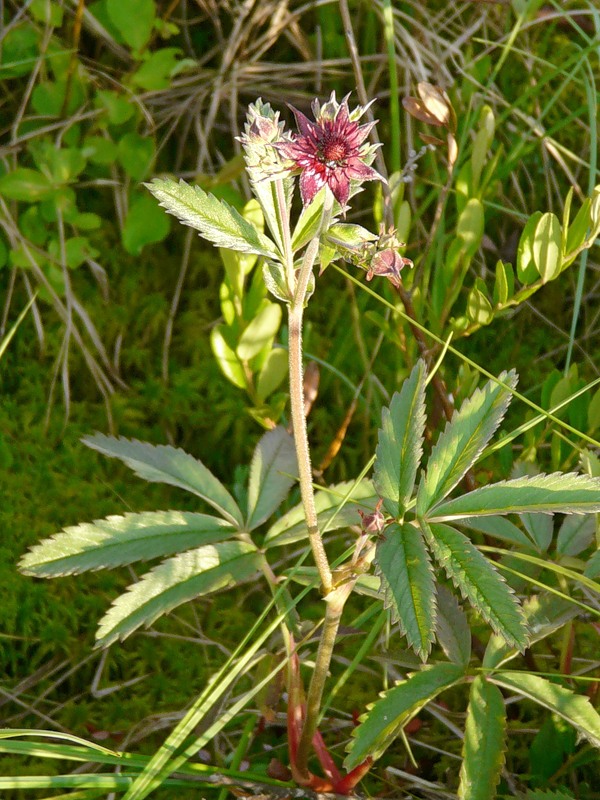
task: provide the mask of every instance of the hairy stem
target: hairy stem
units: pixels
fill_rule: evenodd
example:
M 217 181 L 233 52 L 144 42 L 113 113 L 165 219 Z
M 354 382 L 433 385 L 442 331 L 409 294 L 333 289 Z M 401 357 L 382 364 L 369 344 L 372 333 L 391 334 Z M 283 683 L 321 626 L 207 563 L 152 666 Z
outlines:
M 293 299 L 288 309 L 289 331 L 289 374 L 291 415 L 299 472 L 299 482 L 310 544 L 321 581 L 323 594 L 327 595 L 333 588 L 332 574 L 319 529 L 312 482 L 312 471 L 307 431 L 306 419 L 304 411 L 302 329 L 304 307 L 308 285 L 314 264 L 318 254 L 320 233 L 328 227 L 333 207 L 333 198 L 330 192 L 326 191 L 321 223 L 318 234 L 312 239 L 307 248 L 298 275 Z
M 323 693 L 328 674 L 343 610 L 346 601 L 356 581 L 352 580 L 334 590 L 326 600 L 326 613 L 316 658 L 315 665 L 307 696 L 305 720 L 298 747 L 295 768 L 302 777 L 308 775 L 308 762 L 313 738 L 317 729 L 319 718 Z

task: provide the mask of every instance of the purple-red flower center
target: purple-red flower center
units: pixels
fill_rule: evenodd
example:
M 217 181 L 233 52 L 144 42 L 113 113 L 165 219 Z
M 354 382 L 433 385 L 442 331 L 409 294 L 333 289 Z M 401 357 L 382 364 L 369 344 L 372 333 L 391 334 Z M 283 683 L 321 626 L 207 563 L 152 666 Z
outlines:
M 347 154 L 347 147 L 345 141 L 338 136 L 332 135 L 325 135 L 322 145 L 321 150 L 323 161 L 328 165 L 337 165 L 343 162 Z

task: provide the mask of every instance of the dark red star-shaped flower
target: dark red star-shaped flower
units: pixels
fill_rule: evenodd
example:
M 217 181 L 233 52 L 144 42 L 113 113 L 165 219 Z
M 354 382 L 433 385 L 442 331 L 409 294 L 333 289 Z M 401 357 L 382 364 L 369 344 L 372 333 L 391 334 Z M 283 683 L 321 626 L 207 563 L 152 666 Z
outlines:
M 365 141 L 375 122 L 359 125 L 357 121 L 366 109 L 359 107 L 350 113 L 346 98 L 338 105 L 333 92 L 330 99 L 322 108 L 317 100 L 312 106 L 316 121 L 311 121 L 301 112 L 290 106 L 295 116 L 299 132 L 291 142 L 281 142 L 276 145 L 279 152 L 293 163 L 293 168 L 300 171 L 300 188 L 303 204 L 308 205 L 323 186 L 327 185 L 342 208 L 346 205 L 350 192 L 350 181 L 385 180 L 369 164 L 376 148 Z

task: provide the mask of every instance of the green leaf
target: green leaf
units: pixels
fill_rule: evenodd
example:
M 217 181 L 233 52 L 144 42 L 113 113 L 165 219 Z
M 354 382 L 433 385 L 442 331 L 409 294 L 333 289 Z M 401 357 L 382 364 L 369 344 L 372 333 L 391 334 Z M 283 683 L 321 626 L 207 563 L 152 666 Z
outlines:
M 128 253 L 139 256 L 144 246 L 161 241 L 168 235 L 171 226 L 169 217 L 156 204 L 151 197 L 144 195 L 138 195 L 131 201 L 122 232 L 123 245 Z
M 265 285 L 268 291 L 276 298 L 288 304 L 292 299 L 292 295 L 287 284 L 286 271 L 284 267 L 280 262 L 268 260 L 263 265 L 262 272 Z
M 0 81 L 29 74 L 34 68 L 39 59 L 39 42 L 41 35 L 33 25 L 26 24 L 5 26 L 0 59 Z M 17 22 L 15 17 L 12 22 Z
M 279 387 L 286 377 L 288 372 L 288 355 L 286 350 L 277 348 L 271 350 L 261 368 L 256 385 L 256 394 L 258 403 L 264 403 L 267 398 Z
M 378 498 L 371 482 L 363 479 L 360 483 L 350 481 L 331 486 L 326 490 L 320 490 L 315 493 L 315 506 L 317 511 L 319 527 L 322 533 L 361 523 L 358 508 L 366 513 L 374 511 Z M 303 505 L 300 503 L 288 512 L 269 528 L 264 541 L 264 547 L 275 547 L 300 541 L 308 536 Z
M 177 65 L 178 57 L 183 53 L 180 48 L 172 47 L 174 48 L 163 47 L 150 55 L 133 75 L 131 79 L 134 84 L 148 91 L 157 91 L 167 89 L 170 84 L 171 76 Z
M 155 5 L 154 0 L 106 0 L 106 5 L 109 17 L 112 23 L 119 32 L 125 42 L 135 50 L 139 50 L 148 43 L 153 29 L 155 17 Z
M 472 647 L 471 632 L 467 617 L 454 595 L 444 585 L 437 585 L 437 638 L 446 655 L 451 662 L 467 666 L 470 660 Z
M 589 559 L 585 568 L 584 573 L 586 577 L 594 579 L 600 577 L 600 550 L 597 550 Z
M 47 176 L 33 169 L 19 167 L 12 171 L 0 176 L 0 195 L 10 200 L 34 202 L 47 198 L 53 194 L 55 188 Z
M 583 202 L 573 221 L 569 227 L 566 238 L 565 253 L 567 255 L 581 246 L 585 240 L 590 223 L 591 198 L 586 198 Z
M 495 306 L 504 306 L 514 293 L 514 274 L 511 264 L 504 263 L 500 260 L 496 263 L 495 277 L 495 281 L 493 293 L 493 302 Z
M 589 547 L 594 540 L 597 528 L 597 523 L 594 516 L 569 516 L 564 519 L 558 532 L 556 548 L 558 554 L 565 556 L 576 556 Z
M 471 529 L 517 545 L 521 547 L 531 548 L 532 543 L 528 536 L 524 533 L 513 523 L 501 516 L 490 516 L 486 517 L 465 518 L 455 521 L 462 526 L 465 526 Z
M 138 182 L 143 180 L 149 175 L 153 168 L 156 153 L 154 141 L 148 137 L 143 137 L 139 134 L 135 132 L 131 132 L 124 135 L 119 141 L 117 147 L 117 158 L 122 167 L 125 171 L 134 181 Z
M 554 521 L 552 516 L 541 514 L 526 514 L 519 515 L 526 530 L 529 534 L 539 552 L 543 553 L 547 551 L 552 541 L 554 529 Z
M 237 356 L 243 361 L 248 361 L 266 347 L 270 347 L 279 329 L 282 315 L 281 306 L 275 303 L 265 301 L 265 305 L 251 321 L 243 332 L 236 349 Z
M 477 676 L 471 686 L 463 744 L 463 762 L 461 767 L 458 794 L 459 800 L 492 800 L 496 795 L 495 789 L 499 781 L 501 768 L 504 762 L 504 752 L 506 744 L 506 715 L 503 698 L 499 689 L 481 676 Z
M 169 213 L 174 214 L 182 223 L 199 231 L 203 237 L 217 246 L 247 253 L 253 253 L 277 260 L 279 256 L 276 246 L 252 224 L 243 218 L 241 214 L 226 203 L 205 192 L 197 186 L 193 187 L 182 181 L 178 183 L 169 179 L 154 179 L 147 187 Z
M 548 593 L 528 597 L 523 603 L 523 609 L 526 625 L 529 631 L 529 647 L 545 638 L 564 626 L 568 622 L 575 618 L 580 612 L 579 608 L 569 601 Z M 489 640 L 483 657 L 482 666 L 489 669 L 497 668 L 502 664 L 516 656 L 519 652 L 511 647 L 500 637 L 492 635 Z
M 265 180 L 252 181 L 252 189 L 260 205 L 266 223 L 270 232 L 280 251 L 285 252 L 285 227 L 289 224 L 287 219 L 281 219 L 278 199 L 276 182 Z M 295 178 L 282 178 L 284 206 L 288 217 L 291 207 Z
M 492 304 L 488 298 L 486 292 L 482 289 L 480 285 L 474 285 L 470 291 L 467 299 L 466 314 L 470 321 L 479 325 L 487 325 L 492 321 L 494 316 Z
M 296 252 L 308 244 L 308 242 L 316 236 L 321 226 L 323 206 L 325 195 L 325 187 L 323 187 L 315 196 L 311 202 L 303 208 L 292 235 L 292 250 Z
M 524 672 L 495 672 L 490 677 L 493 682 L 510 690 L 518 693 L 557 714 L 575 727 L 579 734 L 590 742 L 594 746 L 600 749 L 600 716 L 591 703 L 587 696 L 577 694 L 569 689 L 551 682 L 544 678 Z
M 224 326 L 218 325 L 213 328 L 210 335 L 211 348 L 219 366 L 226 378 L 239 388 L 246 389 L 247 385 L 244 369 L 234 350 L 229 345 L 223 333 Z
M 226 520 L 237 526 L 243 526 L 243 516 L 233 497 L 214 475 L 197 459 L 180 449 L 165 445 L 154 445 L 120 437 L 116 438 L 97 433 L 92 436 L 83 437 L 82 441 L 89 447 L 109 457 L 118 458 L 130 468 L 140 477 L 150 482 L 160 482 L 175 486 L 197 495 L 222 514 Z
M 277 427 L 262 436 L 254 452 L 250 467 L 250 474 L 248 488 L 248 514 L 247 529 L 251 531 L 263 523 L 278 507 L 285 498 L 297 478 L 298 468 L 293 438 L 281 427 Z
M 454 413 L 432 450 L 424 479 L 420 483 L 417 498 L 417 515 L 424 515 L 456 486 L 481 453 L 499 425 L 505 413 L 511 398 L 510 392 L 516 385 L 517 379 L 515 371 L 500 374 L 499 379 L 507 388 L 491 381 L 481 389 L 477 389 L 470 398 L 464 401 L 460 409 Z
M 374 483 L 387 511 L 396 519 L 402 516 L 412 495 L 416 476 L 422 454 L 425 423 L 425 389 L 426 367 L 423 361 L 419 360 L 403 384 L 400 393 L 394 393 L 389 409 L 382 410 L 382 427 L 379 432 L 374 473 Z
M 259 554 L 253 544 L 243 542 L 229 541 L 201 547 L 175 556 L 144 575 L 140 581 L 129 587 L 127 591 L 117 599 L 100 622 L 97 634 L 97 646 L 104 647 L 125 638 L 142 625 L 149 626 L 158 618 L 183 603 L 212 592 L 248 579 L 258 570 Z
M 124 96 L 112 91 L 98 90 L 96 93 L 96 105 L 106 110 L 110 124 L 116 126 L 122 125 L 125 122 L 135 113 L 135 106 Z
M 438 520 L 451 520 L 469 517 L 516 513 L 545 513 L 586 514 L 600 511 L 600 479 L 572 473 L 555 473 L 527 476 L 491 484 L 474 490 L 457 498 L 444 501 L 434 508 L 428 518 Z
M 561 270 L 562 260 L 561 262 L 562 233 L 560 223 L 555 214 L 547 211 L 538 221 L 533 235 L 532 248 L 533 261 L 537 270 L 544 284 L 557 277 Z
M 483 206 L 480 200 L 476 198 L 470 198 L 459 217 L 456 230 L 457 236 L 461 241 L 461 247 L 464 256 L 468 259 L 472 258 L 480 245 L 484 230 L 485 220 Z
M 512 591 L 488 559 L 483 556 L 464 534 L 444 524 L 434 524 L 430 526 L 422 522 L 422 529 L 428 545 L 437 561 L 460 592 L 502 638 L 522 651 L 529 644 L 522 611 Z
M 528 285 L 534 282 L 538 277 L 538 273 L 533 258 L 533 243 L 534 233 L 537 225 L 542 216 L 542 212 L 538 211 L 530 216 L 522 232 L 517 249 L 517 274 L 519 279 L 524 285 Z
M 25 574 L 40 577 L 51 577 L 81 573 L 88 570 L 96 570 L 125 565 L 175 553 L 224 540 L 232 536 L 237 530 L 222 519 L 198 513 L 174 511 L 130 513 L 69 527 L 36 545 L 20 560 L 19 569 Z
M 460 665 L 444 663 L 425 667 L 419 672 L 411 674 L 408 679 L 386 692 L 361 719 L 361 724 L 352 731 L 353 740 L 350 746 L 350 752 L 343 765 L 349 770 L 354 768 L 368 757 L 375 759 L 379 758 L 404 727 L 422 708 L 442 691 L 459 682 L 464 676 L 464 668 Z
M 44 729 L 24 729 L 16 728 L 4 729 L 0 728 L 0 740 L 4 741 L 17 738 L 26 737 L 32 737 L 44 739 L 55 739 L 61 741 L 66 741 L 78 746 L 77 751 L 81 753 L 80 748 L 84 748 L 84 752 L 90 750 L 99 753 L 120 758 L 120 754 L 95 742 L 86 740 L 72 734 L 66 732 Z M 93 758 L 88 751 L 88 757 Z
M 431 645 L 435 637 L 436 604 L 435 585 L 430 559 L 420 531 L 412 525 L 391 523 L 385 530 L 377 545 L 375 559 L 378 573 L 382 580 L 382 588 L 385 593 L 385 607 L 391 609 L 392 620 L 399 622 L 402 634 L 406 636 L 409 645 L 425 661 L 431 649 Z

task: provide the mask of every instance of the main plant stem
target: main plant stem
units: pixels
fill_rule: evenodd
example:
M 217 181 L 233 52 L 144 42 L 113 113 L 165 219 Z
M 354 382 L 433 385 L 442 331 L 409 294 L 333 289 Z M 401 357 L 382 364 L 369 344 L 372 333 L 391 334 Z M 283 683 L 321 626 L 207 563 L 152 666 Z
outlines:
M 333 198 L 330 192 L 326 189 L 321 223 L 318 234 L 311 240 L 307 248 L 297 277 L 294 295 L 288 309 L 289 333 L 289 376 L 291 415 L 299 473 L 299 481 L 310 545 L 321 582 L 322 591 L 325 596 L 333 590 L 333 579 L 318 523 L 312 480 L 312 470 L 308 439 L 306 419 L 304 411 L 302 330 L 304 308 L 309 281 L 318 254 L 320 233 L 328 227 L 332 212 Z

